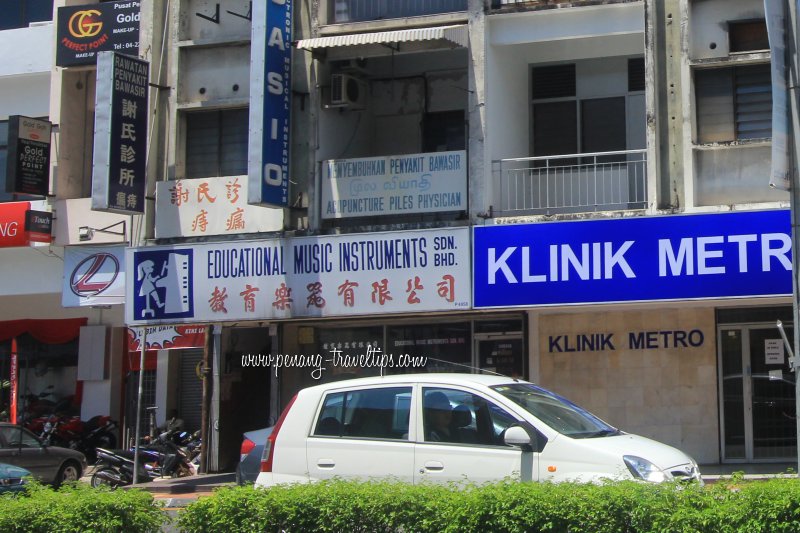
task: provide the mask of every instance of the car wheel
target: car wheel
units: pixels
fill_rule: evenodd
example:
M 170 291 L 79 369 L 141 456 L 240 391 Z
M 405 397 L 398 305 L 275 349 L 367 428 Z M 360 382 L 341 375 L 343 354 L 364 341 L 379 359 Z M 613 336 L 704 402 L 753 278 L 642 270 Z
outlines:
M 67 461 L 60 468 L 55 481 L 55 486 L 58 487 L 67 482 L 74 482 L 79 480 L 81 476 L 81 468 L 79 464 L 73 461 Z

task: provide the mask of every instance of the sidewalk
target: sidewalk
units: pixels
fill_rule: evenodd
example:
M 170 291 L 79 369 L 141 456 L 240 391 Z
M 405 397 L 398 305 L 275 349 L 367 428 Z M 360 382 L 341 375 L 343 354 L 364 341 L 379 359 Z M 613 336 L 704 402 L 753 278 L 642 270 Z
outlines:
M 138 484 L 136 488 L 152 493 L 155 499 L 163 502 L 166 508 L 185 507 L 201 496 L 210 494 L 217 488 L 227 486 L 233 486 L 235 482 L 235 473 L 226 473 L 204 474 L 179 478 L 168 478 L 158 479 L 148 483 Z
M 744 479 L 752 480 L 767 479 L 777 477 L 797 477 L 798 473 L 798 464 L 795 462 L 791 463 L 755 463 L 699 465 L 703 480 L 707 483 L 713 483 L 721 478 L 730 477 L 735 473 L 740 472 L 744 474 Z

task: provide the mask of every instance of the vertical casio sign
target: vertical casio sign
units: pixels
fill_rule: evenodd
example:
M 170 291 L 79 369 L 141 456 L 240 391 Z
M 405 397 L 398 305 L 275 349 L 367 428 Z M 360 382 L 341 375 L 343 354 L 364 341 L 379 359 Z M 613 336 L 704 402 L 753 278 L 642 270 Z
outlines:
M 288 205 L 288 193 L 290 150 L 291 70 L 291 41 L 292 19 L 291 0 L 268 0 L 253 3 L 251 62 L 251 97 L 248 175 L 249 183 L 248 203 L 258 205 L 269 205 L 284 207 Z

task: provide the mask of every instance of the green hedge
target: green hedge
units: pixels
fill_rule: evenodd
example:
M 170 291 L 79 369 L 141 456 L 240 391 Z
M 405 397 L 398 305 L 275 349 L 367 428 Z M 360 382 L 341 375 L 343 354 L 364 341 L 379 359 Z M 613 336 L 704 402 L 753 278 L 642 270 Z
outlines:
M 85 484 L 66 485 L 58 490 L 32 482 L 24 493 L 0 495 L 0 532 L 7 533 L 27 532 L 34 533 L 109 532 L 144 533 L 161 531 L 161 527 L 167 523 L 167 516 L 151 494 L 140 490 L 120 490 L 112 491 L 104 487 L 94 489 Z
M 379 532 L 590 532 L 594 533 L 649 532 L 800 532 L 800 480 L 793 479 L 747 482 L 735 479 L 705 487 L 620 482 L 598 485 L 507 482 L 477 487 L 412 486 L 398 483 L 337 481 L 275 488 L 267 490 L 248 487 L 225 488 L 192 504 L 178 516 L 178 525 L 186 532 Z

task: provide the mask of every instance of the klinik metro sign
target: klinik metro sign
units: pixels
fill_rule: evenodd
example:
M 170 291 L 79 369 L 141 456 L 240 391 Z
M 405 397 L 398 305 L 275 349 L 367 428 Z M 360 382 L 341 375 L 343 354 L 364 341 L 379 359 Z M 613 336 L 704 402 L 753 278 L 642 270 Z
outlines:
M 249 189 L 248 204 L 284 207 L 288 205 L 289 164 L 290 158 L 291 65 L 291 41 L 292 17 L 291 0 L 264 0 L 252 4 L 251 93 L 248 180 Z

